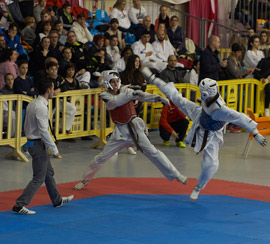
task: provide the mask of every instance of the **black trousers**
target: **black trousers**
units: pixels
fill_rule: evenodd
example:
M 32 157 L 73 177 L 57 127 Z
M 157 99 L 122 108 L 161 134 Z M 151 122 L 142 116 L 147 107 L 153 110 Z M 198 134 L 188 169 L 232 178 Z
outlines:
M 269 108 L 270 98 L 270 84 L 268 83 L 269 84 L 265 85 L 264 92 L 265 90 L 265 108 Z
M 183 141 L 186 134 L 187 129 L 188 127 L 189 121 L 187 119 L 183 118 L 183 119 L 178 120 L 168 124 L 170 124 L 170 125 L 178 135 L 179 139 L 174 140 L 177 142 L 180 141 Z M 161 126 L 159 127 L 160 137 L 165 141 L 169 141 L 171 135 L 172 134 L 167 131 Z

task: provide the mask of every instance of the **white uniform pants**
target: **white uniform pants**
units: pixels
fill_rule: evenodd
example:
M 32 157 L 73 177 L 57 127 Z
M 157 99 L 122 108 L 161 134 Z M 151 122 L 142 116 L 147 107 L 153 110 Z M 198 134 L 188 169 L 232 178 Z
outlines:
M 138 142 L 143 151 L 143 153 L 162 173 L 170 181 L 179 176 L 179 172 L 166 156 L 165 154 L 155 148 L 151 143 L 143 131 L 138 133 Z M 112 135 L 107 144 L 104 148 L 102 152 L 97 155 L 92 161 L 85 172 L 83 176 L 83 180 L 91 180 L 94 176 L 101 168 L 109 158 L 110 158 L 117 152 L 124 148 L 131 146 L 135 146 L 135 145 L 131 137 L 129 135 L 128 140 L 115 140 Z
M 219 153 L 219 146 L 218 142 L 210 143 L 207 146 L 203 151 L 203 156 L 201 162 L 201 167 L 202 169 L 201 174 L 198 179 L 198 186 L 201 188 L 199 189 L 203 189 L 205 186 L 215 174 L 217 172 L 219 165 L 219 161 L 218 157 Z

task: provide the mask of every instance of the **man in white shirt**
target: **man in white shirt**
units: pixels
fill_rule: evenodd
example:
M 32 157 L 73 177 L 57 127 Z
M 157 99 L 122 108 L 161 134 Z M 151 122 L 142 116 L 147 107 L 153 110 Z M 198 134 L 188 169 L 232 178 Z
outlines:
M 164 30 L 160 29 L 157 32 L 157 36 L 158 40 L 154 41 L 152 44 L 154 50 L 158 59 L 163 62 L 167 62 L 169 56 L 174 55 L 174 49 L 170 42 L 171 41 L 165 40 L 165 35 L 166 35 Z
M 133 0 L 133 6 L 131 7 L 130 8 L 128 12 L 128 16 L 132 24 L 137 25 L 137 24 L 141 24 L 143 23 L 143 19 L 147 14 L 147 13 L 144 7 L 140 5 L 140 0 Z
M 110 42 L 109 46 L 106 47 L 107 58 L 108 64 L 109 64 L 111 68 L 115 66 L 117 60 L 121 58 L 120 52 L 118 46 L 118 39 L 116 35 L 111 35 L 110 38 Z
M 16 201 L 16 203 L 12 209 L 14 213 L 31 215 L 37 213 L 24 207 L 29 204 L 32 199 L 44 182 L 54 207 L 59 207 L 73 199 L 73 195 L 66 197 L 61 197 L 56 185 L 54 177 L 54 171 L 51 165 L 48 149 L 51 150 L 55 157 L 59 157 L 60 155 L 58 150 L 48 130 L 49 124 L 48 107 L 48 99 L 52 99 L 54 92 L 54 83 L 48 79 L 44 79 L 39 83 L 38 90 L 40 95 L 27 106 L 24 128 L 28 143 L 28 150 L 32 158 L 33 177 L 20 197 Z
M 85 23 L 85 15 L 83 13 L 79 13 L 77 17 L 77 21 L 73 22 L 72 26 L 70 30 L 75 32 L 77 38 L 77 42 L 78 41 L 82 43 L 85 44 L 89 42 L 92 42 L 93 38 L 93 37 L 87 27 Z
M 150 68 L 154 68 L 158 70 L 159 71 L 161 71 L 166 68 L 167 65 L 166 62 L 164 62 L 158 59 L 152 46 L 149 42 L 150 38 L 150 32 L 146 30 L 144 30 L 142 34 L 141 39 L 133 44 L 132 47 L 134 54 L 138 55 L 143 65 Z

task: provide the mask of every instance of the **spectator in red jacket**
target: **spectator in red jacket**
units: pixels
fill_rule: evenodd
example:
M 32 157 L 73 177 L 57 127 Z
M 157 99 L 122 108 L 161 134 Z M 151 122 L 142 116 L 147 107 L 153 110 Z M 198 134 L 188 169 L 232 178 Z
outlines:
M 159 127 L 160 135 L 163 140 L 163 145 L 168 146 L 170 145 L 169 139 L 171 135 L 175 138 L 176 146 L 178 147 L 185 148 L 186 146 L 184 142 L 183 141 L 188 127 L 189 121 L 187 120 L 185 115 L 179 110 L 177 106 L 176 106 L 170 101 L 171 106 L 167 105 L 164 105 L 161 113 L 161 117 L 159 123 Z

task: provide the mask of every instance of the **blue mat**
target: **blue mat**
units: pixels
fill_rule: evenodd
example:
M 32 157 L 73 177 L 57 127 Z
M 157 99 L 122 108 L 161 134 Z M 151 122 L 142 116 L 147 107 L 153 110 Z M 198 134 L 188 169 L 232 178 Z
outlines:
M 6 244 L 57 243 L 62 244 L 77 243 L 82 244 L 86 243 L 127 244 L 143 243 L 152 244 L 176 244 L 180 243 L 191 244 L 205 243 L 210 244 L 259 244 L 270 243 L 270 235 L 269 226 L 270 212 L 269 203 L 260 201 L 222 196 L 200 196 L 199 200 L 195 202 L 189 200 L 189 196 L 183 195 L 108 195 L 104 196 L 75 200 L 60 208 L 54 208 L 50 205 L 41 206 L 30 208 L 38 212 L 37 214 L 27 216 L 14 214 L 10 211 L 0 213 L 0 244 Z

